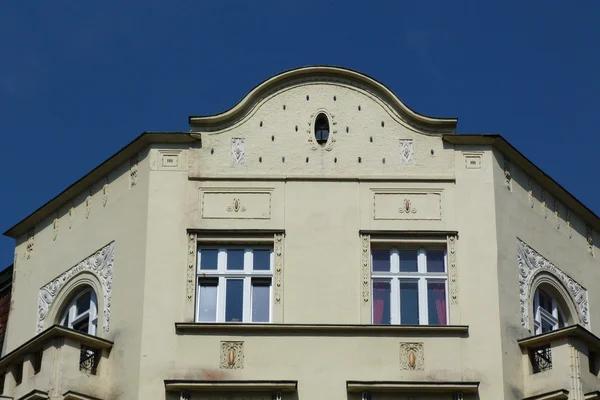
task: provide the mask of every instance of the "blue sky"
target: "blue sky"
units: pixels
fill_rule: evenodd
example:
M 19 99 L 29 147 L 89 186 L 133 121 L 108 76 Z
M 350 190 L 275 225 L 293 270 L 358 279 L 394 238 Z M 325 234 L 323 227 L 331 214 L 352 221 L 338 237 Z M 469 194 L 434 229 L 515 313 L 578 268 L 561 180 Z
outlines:
M 187 130 L 187 115 L 212 114 L 229 108 L 257 83 L 283 70 L 313 64 L 332 64 L 359 70 L 386 84 L 413 109 L 426 115 L 459 117 L 459 133 L 499 133 L 596 213 L 600 213 L 597 184 L 598 127 L 595 122 L 600 104 L 600 54 L 598 50 L 600 2 L 515 1 L 495 2 L 469 1 L 276 1 L 102 1 L 3 2 L 0 8 L 0 111 L 2 131 L 2 167 L 0 171 L 0 230 L 4 232 L 146 130 Z M 0 238 L 0 268 L 12 264 L 14 247 L 12 238 Z

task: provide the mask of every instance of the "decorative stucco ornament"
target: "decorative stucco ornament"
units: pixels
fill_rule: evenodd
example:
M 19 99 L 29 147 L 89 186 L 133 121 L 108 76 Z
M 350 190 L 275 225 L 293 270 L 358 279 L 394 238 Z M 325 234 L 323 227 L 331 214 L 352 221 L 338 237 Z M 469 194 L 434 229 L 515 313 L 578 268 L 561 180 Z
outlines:
M 55 218 L 53 221 L 53 241 L 56 241 L 58 234 L 58 230 L 59 222 L 58 218 Z
M 521 313 L 521 323 L 523 327 L 530 329 L 529 304 L 528 300 L 533 295 L 531 292 L 533 279 L 541 272 L 545 272 L 556 278 L 566 289 L 576 308 L 579 319 L 588 330 L 590 325 L 588 306 L 588 294 L 587 290 L 565 273 L 521 240 L 517 238 L 517 256 L 519 276 L 520 303 Z
M 221 352 L 220 369 L 244 369 L 244 341 L 222 341 L 221 344 Z
M 456 244 L 457 236 L 452 235 L 447 237 L 447 246 L 449 277 L 449 286 L 450 298 L 451 304 L 458 304 L 458 277 L 456 257 Z
M 400 343 L 400 370 L 424 370 L 424 352 L 423 343 Z
M 103 315 L 104 317 L 104 323 L 103 328 L 104 332 L 108 332 L 110 324 L 111 297 L 114 255 L 114 241 L 92 255 L 83 260 L 41 288 L 39 292 L 37 320 L 36 327 L 36 333 L 40 333 L 44 328 L 45 320 L 55 298 L 62 288 L 73 278 L 81 272 L 89 272 L 95 275 L 101 283 L 103 293 L 104 305 Z
M 103 185 L 102 192 L 102 203 L 103 207 L 106 207 L 108 199 L 108 190 L 109 186 L 108 183 L 107 183 Z
M 274 253 L 275 251 L 275 293 L 274 295 L 276 304 L 281 302 L 283 288 L 282 287 L 283 281 L 282 277 L 283 273 L 283 234 L 275 234 L 274 239 L 275 245 Z
M 129 187 L 132 188 L 136 186 L 137 186 L 138 174 L 138 156 L 136 155 L 130 159 L 129 182 Z
M 30 259 L 33 252 L 34 246 L 35 235 L 33 230 L 32 230 L 28 232 L 27 236 L 26 255 L 26 259 Z
M 404 199 L 403 204 L 403 206 L 398 209 L 398 212 L 401 213 L 413 213 L 413 214 L 417 212 L 417 209 L 414 207 L 413 206 L 410 199 Z
M 231 157 L 232 166 L 236 166 L 245 164 L 246 157 L 245 150 L 245 138 L 232 138 Z
M 362 245 L 361 258 L 362 280 L 362 296 L 363 302 L 368 303 L 370 300 L 370 273 L 371 275 L 370 266 L 371 256 L 370 239 L 370 235 L 362 235 L 361 239 Z
M 241 200 L 238 198 L 234 198 L 231 205 L 227 206 L 226 209 L 229 212 L 233 212 L 237 213 L 240 212 L 244 212 L 247 210 L 246 207 L 241 204 Z
M 195 271 L 197 256 L 197 237 L 196 233 L 188 233 L 188 260 L 187 271 L 186 294 L 187 299 L 190 303 L 194 297 L 194 293 Z
M 88 219 L 90 215 L 92 206 L 92 198 L 90 194 L 87 195 L 85 202 L 85 208 L 86 206 L 85 213 L 86 219 Z
M 593 235 L 593 231 L 591 227 L 592 226 L 586 225 L 586 238 L 588 247 L 588 251 L 591 256 L 594 256 L 594 250 Z
M 569 238 L 572 238 L 572 228 L 571 213 L 569 209 L 567 209 L 566 214 L 566 218 L 567 230 Z
M 531 177 L 529 177 L 528 180 L 528 199 L 530 207 L 531 208 L 535 207 L 534 206 L 534 190 L 533 185 L 534 185 Z
M 414 150 L 414 145 L 412 139 L 399 139 L 400 149 L 400 163 L 407 165 L 411 164 L 413 160 Z
M 505 184 L 508 190 L 512 192 L 512 187 L 511 182 L 512 178 L 511 177 L 511 167 L 510 162 L 506 157 L 504 160 L 504 170 Z

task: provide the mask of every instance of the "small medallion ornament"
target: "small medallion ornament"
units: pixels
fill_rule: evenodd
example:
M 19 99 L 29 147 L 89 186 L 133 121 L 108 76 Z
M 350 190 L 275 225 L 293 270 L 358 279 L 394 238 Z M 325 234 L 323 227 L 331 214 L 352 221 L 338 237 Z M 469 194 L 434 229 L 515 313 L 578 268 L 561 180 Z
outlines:
M 226 209 L 229 212 L 234 212 L 236 213 L 240 212 L 244 212 L 248 209 L 247 208 L 241 204 L 241 202 L 239 198 L 234 198 L 231 205 L 227 206 Z
M 402 207 L 398 209 L 399 213 L 410 213 L 415 214 L 417 211 L 418 210 L 414 207 L 413 207 L 410 199 L 404 199 Z

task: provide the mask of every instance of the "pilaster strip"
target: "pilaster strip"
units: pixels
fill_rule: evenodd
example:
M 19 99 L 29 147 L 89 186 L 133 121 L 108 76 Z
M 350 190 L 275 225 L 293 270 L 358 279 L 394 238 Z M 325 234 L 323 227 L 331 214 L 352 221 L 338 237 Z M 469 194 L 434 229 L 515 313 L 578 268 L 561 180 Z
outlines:
M 362 284 L 362 298 L 364 303 L 368 304 L 370 300 L 370 274 L 371 252 L 370 243 L 371 243 L 369 234 L 362 234 L 361 237 L 362 248 L 361 255 Z
M 448 235 L 447 238 L 448 268 L 449 270 L 449 287 L 451 304 L 458 304 L 458 276 L 456 258 L 456 245 L 457 235 Z
M 187 277 L 186 293 L 187 301 L 189 302 L 193 301 L 194 295 L 194 287 L 195 273 L 197 258 L 197 233 L 188 233 L 188 254 Z
M 277 304 L 281 303 L 281 299 L 283 290 L 283 233 L 278 233 L 274 235 L 274 252 L 275 258 L 274 262 L 275 266 L 275 301 Z

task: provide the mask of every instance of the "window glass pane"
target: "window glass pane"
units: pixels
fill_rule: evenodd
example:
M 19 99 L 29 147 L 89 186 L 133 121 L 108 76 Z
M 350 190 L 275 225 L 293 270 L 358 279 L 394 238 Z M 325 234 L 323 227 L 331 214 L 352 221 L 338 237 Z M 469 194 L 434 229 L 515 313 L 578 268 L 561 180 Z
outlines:
M 244 270 L 244 249 L 229 249 L 227 252 L 227 270 Z
M 386 250 L 373 250 L 372 255 L 373 271 L 390 271 L 390 252 Z
M 546 320 L 542 320 L 541 326 L 542 328 L 542 333 L 549 332 L 553 330 L 554 328 L 554 326 L 547 321 Z
M 400 271 L 405 272 L 418 272 L 417 255 L 417 251 L 409 250 L 403 250 L 399 251 L 400 263 Z
M 428 308 L 428 319 L 430 325 L 447 325 L 446 312 L 446 297 L 445 282 L 427 282 Z
M 427 266 L 427 272 L 445 272 L 444 257 L 444 250 L 426 250 Z
M 253 252 L 253 270 L 270 270 L 270 261 L 271 249 L 262 249 L 258 250 L 256 248 Z
M 200 257 L 201 269 L 206 270 L 217 270 L 218 250 L 216 249 L 202 249 L 200 252 Z
M 88 333 L 89 327 L 89 316 L 87 316 L 81 320 L 73 325 L 73 329 L 80 332 L 87 333 Z
M 216 283 L 208 282 L 201 282 L 199 289 L 199 311 L 198 316 L 200 322 L 216 322 L 217 306 L 217 287 Z
M 540 302 L 540 307 L 552 314 L 553 312 L 552 300 L 552 296 L 543 290 L 540 289 L 538 290 Z
M 270 284 L 267 282 L 266 284 L 262 282 L 255 284 L 253 281 L 252 290 L 252 322 L 269 322 L 270 289 Z
M 225 321 L 228 322 L 242 322 L 243 318 L 243 279 L 228 279 L 226 286 L 226 298 Z
M 390 308 L 391 294 L 391 285 L 389 281 L 373 281 L 373 324 L 390 324 L 391 322 L 390 316 L 391 316 Z
M 419 304 L 418 285 L 418 281 L 412 280 L 402 280 L 400 283 L 400 316 L 401 324 L 415 325 L 419 325 Z
M 90 306 L 91 296 L 91 292 L 89 291 L 82 295 L 77 298 L 76 303 L 77 315 L 89 310 Z

